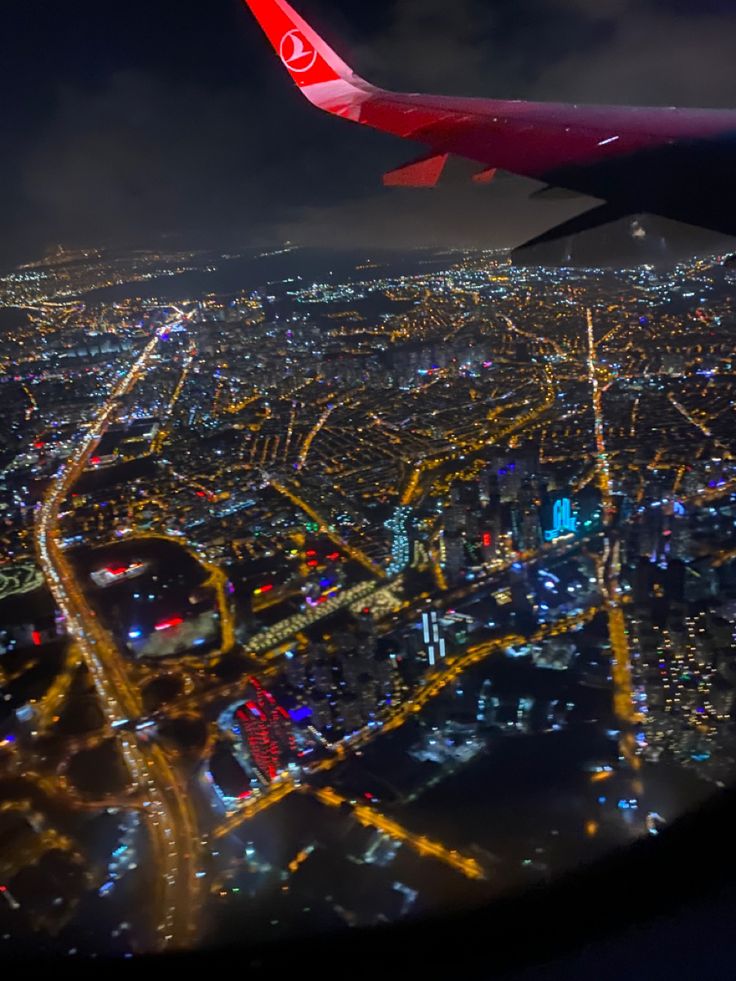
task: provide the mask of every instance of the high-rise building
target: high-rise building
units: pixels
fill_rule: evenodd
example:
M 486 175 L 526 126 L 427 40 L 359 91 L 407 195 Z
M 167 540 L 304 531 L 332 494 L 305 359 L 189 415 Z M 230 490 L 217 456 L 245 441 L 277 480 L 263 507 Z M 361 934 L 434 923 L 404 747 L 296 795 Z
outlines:
M 571 496 L 564 491 L 545 495 L 541 511 L 541 520 L 544 542 L 552 542 L 564 536 L 577 533 L 579 525 L 578 516 Z
M 491 530 L 484 530 L 481 535 L 481 553 L 484 562 L 490 562 L 496 557 L 498 546 L 498 534 Z
M 366 663 L 366 659 L 362 656 L 354 651 L 350 652 L 342 651 L 339 657 L 343 680 L 349 689 L 353 690 L 357 689 L 359 676 L 365 671 Z
M 529 732 L 531 725 L 531 717 L 535 702 L 535 698 L 526 696 L 519 698 L 516 717 L 516 728 L 523 732 Z
M 573 501 L 573 513 L 577 520 L 577 530 L 583 537 L 599 530 L 602 523 L 602 501 L 600 491 L 592 485 L 588 485 L 576 494 Z M 623 499 L 619 498 L 617 502 L 618 506 L 617 511 L 624 504 Z
M 296 755 L 296 746 L 289 714 L 255 678 L 251 678 L 247 692 L 248 698 L 235 714 L 244 743 L 256 768 L 264 782 L 269 783 L 281 772 Z
M 486 488 L 490 496 L 496 492 L 502 501 L 507 503 L 516 501 L 525 480 L 530 480 L 537 477 L 540 469 L 538 448 L 526 447 L 512 453 L 498 454 L 490 461 L 488 469 L 481 478 L 481 494 Z
M 690 561 L 696 557 L 697 552 L 692 525 L 684 505 L 677 501 L 672 501 L 664 509 L 667 519 L 666 535 L 669 539 L 666 548 L 666 554 L 671 558 L 676 558 L 686 562 Z
M 364 673 L 359 677 L 358 700 L 363 719 L 367 719 L 376 712 L 378 700 L 376 683 L 371 673 Z
M 375 658 L 373 666 L 377 685 L 377 690 L 381 699 L 391 698 L 393 692 L 396 675 L 396 670 L 394 661 L 387 653 L 381 653 Z
M 466 566 L 465 543 L 459 532 L 447 532 L 442 537 L 441 545 L 443 561 L 449 582 L 455 584 L 461 579 L 465 571 Z
M 437 611 L 432 610 L 422 613 L 422 635 L 430 668 L 436 666 L 438 662 L 446 658 L 446 643 Z
M 466 519 L 466 514 L 465 509 L 458 501 L 445 508 L 443 514 L 444 526 L 447 533 L 454 534 L 460 534 L 465 531 Z
M 525 478 L 521 485 L 517 498 L 511 510 L 514 545 L 518 551 L 525 551 L 532 550 L 538 547 L 540 539 L 540 521 L 537 495 L 533 484 L 530 478 Z
M 410 564 L 412 557 L 412 543 L 411 526 L 412 508 L 404 506 L 396 508 L 392 517 L 385 523 L 385 527 L 392 533 L 391 561 L 387 569 L 389 577 L 398 575 Z

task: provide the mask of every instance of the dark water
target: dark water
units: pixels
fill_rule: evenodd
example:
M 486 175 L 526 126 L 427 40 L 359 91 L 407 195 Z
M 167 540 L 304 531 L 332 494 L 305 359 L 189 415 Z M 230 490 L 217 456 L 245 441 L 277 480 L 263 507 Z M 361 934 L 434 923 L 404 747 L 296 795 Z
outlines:
M 361 250 L 342 252 L 312 249 L 299 249 L 287 253 L 263 256 L 252 253 L 233 259 L 212 258 L 207 264 L 217 267 L 215 272 L 196 271 L 91 291 L 84 296 L 90 302 L 115 302 L 132 298 L 156 298 L 173 301 L 185 297 L 198 297 L 211 293 L 226 295 L 259 289 L 292 277 L 301 276 L 302 280 L 292 288 L 308 287 L 315 282 L 373 281 L 384 276 L 417 275 L 447 268 L 460 260 L 462 253 L 410 252 L 381 252 Z M 374 262 L 377 268 L 357 269 L 367 262 Z

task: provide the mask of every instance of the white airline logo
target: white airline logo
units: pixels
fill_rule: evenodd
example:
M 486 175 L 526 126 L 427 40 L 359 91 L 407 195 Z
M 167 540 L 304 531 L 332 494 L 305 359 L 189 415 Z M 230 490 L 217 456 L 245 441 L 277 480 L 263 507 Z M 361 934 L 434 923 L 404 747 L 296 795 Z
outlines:
M 293 73 L 305 73 L 312 69 L 317 61 L 318 55 L 317 51 L 299 30 L 292 30 L 283 37 L 280 46 L 280 56 L 285 66 Z

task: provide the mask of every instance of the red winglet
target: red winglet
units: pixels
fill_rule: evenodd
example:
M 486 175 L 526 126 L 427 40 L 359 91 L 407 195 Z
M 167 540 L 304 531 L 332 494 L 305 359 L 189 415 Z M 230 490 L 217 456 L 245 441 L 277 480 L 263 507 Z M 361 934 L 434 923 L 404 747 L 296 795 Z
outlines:
M 497 168 L 486 168 L 473 176 L 473 181 L 480 184 L 486 184 L 492 182 L 496 176 L 497 172 Z
M 439 181 L 450 154 L 440 154 L 422 158 L 394 170 L 384 175 L 383 182 L 386 187 L 435 187 Z

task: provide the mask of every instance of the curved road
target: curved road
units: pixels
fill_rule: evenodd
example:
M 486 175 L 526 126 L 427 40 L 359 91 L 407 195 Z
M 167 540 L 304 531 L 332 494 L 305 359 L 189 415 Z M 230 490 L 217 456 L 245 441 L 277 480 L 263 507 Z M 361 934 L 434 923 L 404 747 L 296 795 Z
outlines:
M 90 608 L 75 578 L 74 572 L 59 544 L 59 514 L 63 505 L 116 411 L 118 399 L 130 392 L 150 367 L 162 336 L 172 325 L 168 325 L 155 335 L 124 377 L 115 386 L 77 449 L 58 472 L 39 509 L 36 524 L 36 548 L 39 561 L 56 603 L 66 619 L 68 631 L 75 641 L 94 681 L 109 731 L 119 735 L 121 751 L 134 784 L 144 797 L 144 809 L 156 862 L 156 921 L 154 946 L 161 950 L 189 947 L 195 939 L 198 887 L 195 875 L 198 850 L 196 823 L 186 787 L 174 771 L 161 748 L 154 744 L 141 745 L 134 734 L 120 730 L 127 721 L 139 718 L 142 712 L 140 694 L 128 678 L 124 656 Z

